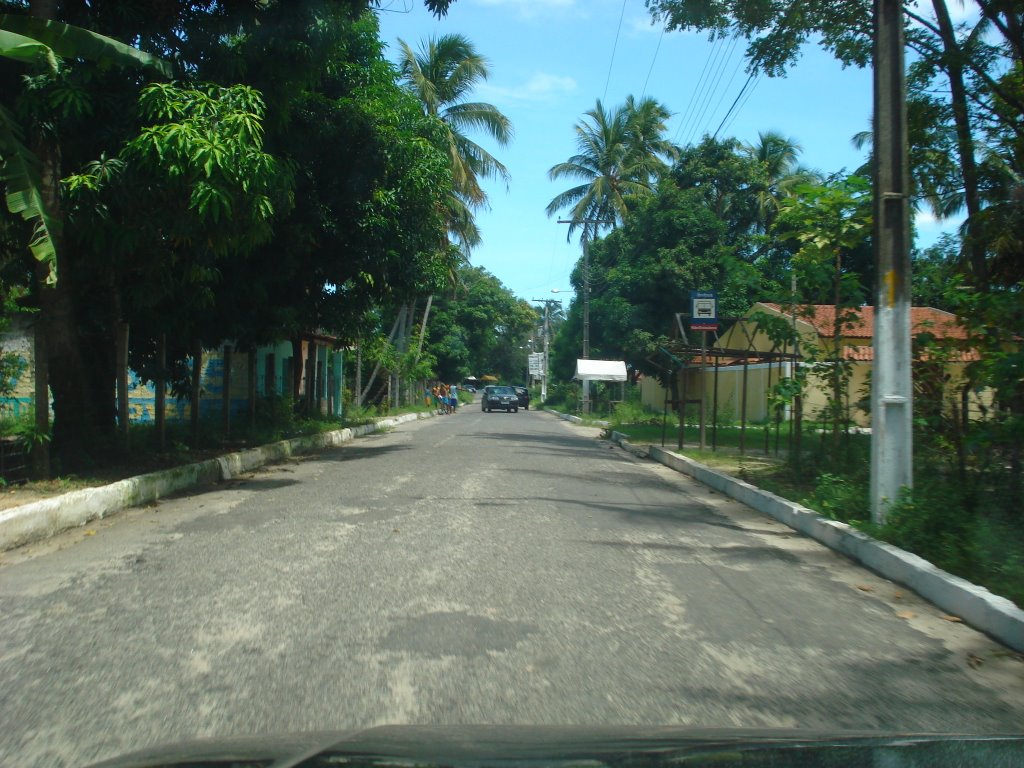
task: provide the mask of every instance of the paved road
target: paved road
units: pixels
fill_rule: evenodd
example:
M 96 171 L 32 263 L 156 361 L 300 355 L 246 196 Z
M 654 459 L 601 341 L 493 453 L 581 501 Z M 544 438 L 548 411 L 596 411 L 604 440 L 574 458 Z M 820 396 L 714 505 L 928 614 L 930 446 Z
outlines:
M 204 736 L 344 728 L 386 723 L 623 724 L 906 729 L 944 731 L 1020 731 L 1024 718 L 1024 662 L 905 592 L 780 526 L 658 465 L 636 459 L 584 430 L 537 411 L 485 415 L 472 406 L 453 416 L 420 421 L 208 491 L 119 515 L 0 560 L 0 765 L 76 765 L 156 743 Z

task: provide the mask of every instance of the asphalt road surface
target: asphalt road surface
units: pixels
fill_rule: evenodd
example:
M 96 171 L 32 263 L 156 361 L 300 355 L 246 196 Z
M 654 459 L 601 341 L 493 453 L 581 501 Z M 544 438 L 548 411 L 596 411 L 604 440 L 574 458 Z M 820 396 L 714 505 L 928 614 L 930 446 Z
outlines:
M 150 745 L 200 737 L 347 728 L 391 723 L 616 724 L 882 729 L 952 732 L 1021 732 L 1024 721 L 1024 661 L 912 595 L 762 516 L 656 464 L 633 457 L 585 430 L 538 411 L 487 414 L 470 405 L 454 415 L 420 421 L 202 492 L 125 513 L 0 558 L 0 766 L 75 766 Z

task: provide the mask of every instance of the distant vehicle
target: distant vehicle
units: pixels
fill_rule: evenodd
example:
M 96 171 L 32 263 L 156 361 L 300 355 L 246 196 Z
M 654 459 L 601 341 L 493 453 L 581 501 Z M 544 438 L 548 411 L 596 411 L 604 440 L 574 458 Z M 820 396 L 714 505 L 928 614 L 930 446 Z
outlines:
M 530 396 L 530 392 L 526 387 L 516 386 L 514 388 L 518 401 L 518 405 L 526 410 L 529 410 Z
M 481 400 L 481 410 L 488 413 L 494 410 L 503 410 L 507 412 L 518 412 L 519 402 L 516 393 L 513 387 L 500 385 L 489 385 L 484 388 Z

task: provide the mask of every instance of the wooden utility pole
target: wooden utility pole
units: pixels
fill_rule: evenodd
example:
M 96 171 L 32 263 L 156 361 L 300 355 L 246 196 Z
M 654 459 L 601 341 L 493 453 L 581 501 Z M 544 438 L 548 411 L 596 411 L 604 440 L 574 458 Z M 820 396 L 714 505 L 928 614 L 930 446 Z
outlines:
M 872 376 L 871 504 L 873 523 L 884 524 L 887 511 L 897 499 L 902 488 L 912 487 L 912 404 L 910 307 L 911 301 L 909 219 L 909 175 L 901 0 L 874 0 L 874 222 L 873 238 L 877 279 L 875 296 L 874 361 Z
M 571 224 L 582 223 L 584 227 L 584 232 L 582 240 L 583 258 L 583 324 L 582 359 L 589 359 L 590 349 L 590 325 L 589 312 L 591 279 L 590 274 L 589 247 L 590 233 L 589 226 L 593 223 L 596 237 L 598 224 L 613 225 L 615 220 L 589 219 L 582 220 L 558 220 L 558 223 L 564 223 Z M 582 408 L 584 414 L 589 414 L 590 410 L 589 385 L 589 380 L 585 379 L 582 382 Z

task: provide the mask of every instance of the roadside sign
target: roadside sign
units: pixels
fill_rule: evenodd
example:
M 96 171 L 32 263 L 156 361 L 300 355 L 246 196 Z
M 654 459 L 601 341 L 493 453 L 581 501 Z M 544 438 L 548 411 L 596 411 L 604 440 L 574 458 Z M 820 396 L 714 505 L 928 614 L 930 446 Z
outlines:
M 540 353 L 530 353 L 528 356 L 529 375 L 540 376 L 544 376 L 544 352 Z
M 717 291 L 691 291 L 691 315 L 690 326 L 691 330 L 716 331 L 719 325 L 717 317 Z

